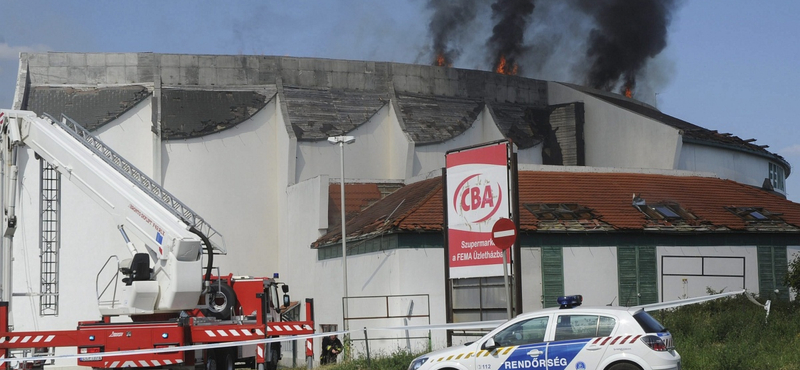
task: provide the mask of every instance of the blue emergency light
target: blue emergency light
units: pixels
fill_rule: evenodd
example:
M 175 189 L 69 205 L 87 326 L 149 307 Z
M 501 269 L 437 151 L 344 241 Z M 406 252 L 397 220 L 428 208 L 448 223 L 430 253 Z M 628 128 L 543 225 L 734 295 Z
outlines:
M 561 309 L 571 308 L 576 307 L 581 305 L 583 300 L 582 295 L 572 295 L 570 296 L 562 296 L 557 298 L 557 302 L 559 303 Z

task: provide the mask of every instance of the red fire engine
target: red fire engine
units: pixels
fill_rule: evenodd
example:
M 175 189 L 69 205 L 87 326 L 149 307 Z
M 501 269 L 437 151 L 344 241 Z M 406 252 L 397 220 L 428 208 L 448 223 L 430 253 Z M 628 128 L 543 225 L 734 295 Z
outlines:
M 103 318 L 98 321 L 79 322 L 75 330 L 18 332 L 9 328 L 10 298 L 0 304 L 0 369 L 8 369 L 12 353 L 42 355 L 57 347 L 77 347 L 78 364 L 95 368 L 116 368 L 123 367 L 232 369 L 238 365 L 261 370 L 275 370 L 281 355 L 281 342 L 292 336 L 314 334 L 313 300 L 305 300 L 305 320 L 299 321 L 300 304 L 290 302 L 287 285 L 274 278 L 213 275 L 213 256 L 227 253 L 221 235 L 194 212 L 75 122 L 65 117 L 60 120 L 26 111 L 0 110 L 3 175 L 3 184 L 11 204 L 4 204 L 4 248 L 11 249 L 17 221 L 13 203 L 17 184 L 17 153 L 26 146 L 69 179 L 109 212 L 118 226 L 132 257 L 109 265 L 116 269 L 111 280 L 103 287 L 98 286 L 98 304 Z M 42 364 L 33 357 L 16 358 L 24 368 Z M 137 245 L 129 239 L 126 230 L 134 232 L 144 246 Z M 305 347 L 306 357 L 313 357 L 311 339 L 307 337 Z M 130 317 L 130 322 L 119 322 L 113 317 Z M 10 282 L 5 282 L 4 289 L 9 292 Z

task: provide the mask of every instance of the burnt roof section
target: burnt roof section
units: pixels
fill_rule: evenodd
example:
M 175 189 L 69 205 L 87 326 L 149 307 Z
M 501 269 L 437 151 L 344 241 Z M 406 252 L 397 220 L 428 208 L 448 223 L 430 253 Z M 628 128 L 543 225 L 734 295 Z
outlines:
M 202 136 L 228 129 L 248 119 L 261 110 L 274 95 L 275 90 L 255 91 L 195 90 L 164 88 L 162 92 L 162 106 L 161 110 L 162 134 L 165 140 L 185 139 Z
M 34 111 L 38 114 L 47 113 L 57 118 L 63 114 L 76 121 L 89 130 L 94 130 L 119 117 L 134 106 L 151 95 L 150 91 L 146 87 L 131 85 L 99 88 L 89 87 L 84 88 L 65 86 L 66 87 L 35 86 L 31 88 L 27 100 L 27 105 L 21 109 Z
M 348 241 L 351 237 L 358 236 L 362 238 L 392 232 L 401 229 L 407 232 L 420 232 L 441 230 L 441 197 L 442 179 L 438 177 L 402 187 L 367 208 L 359 214 L 347 221 Z M 324 245 L 341 242 L 341 225 L 329 227 L 328 232 L 311 245 L 315 248 Z M 440 220 L 439 224 L 428 222 L 431 218 L 435 219 L 437 212 Z M 408 219 L 412 215 L 422 216 L 422 218 Z M 438 203 L 430 200 L 438 197 Z
M 389 194 L 402 187 L 402 183 L 345 183 L 346 200 L 345 217 L 349 219 L 356 216 L 365 209 Z M 341 188 L 339 183 L 330 183 L 329 188 L 328 215 L 328 222 L 329 228 L 340 228 L 341 222 Z
M 353 130 L 368 120 L 389 101 L 388 91 L 369 91 L 338 89 L 323 87 L 314 88 L 293 86 L 284 86 L 283 93 L 292 127 L 298 140 L 325 140 L 330 136 L 342 135 Z
M 655 108 L 632 99 L 582 86 L 570 84 L 564 84 L 602 100 L 673 127 L 682 131 L 684 140 L 694 141 L 715 144 L 750 152 L 769 157 L 783 164 L 787 171 L 787 178 L 791 169 L 790 164 L 781 156 L 765 149 L 769 146 L 753 144 L 753 139 L 745 140 L 729 133 L 720 133 L 715 130 L 710 130 L 666 114 Z
M 273 94 L 259 91 L 280 87 L 281 101 L 286 101 L 287 115 L 292 132 L 300 140 L 316 141 L 351 131 L 367 120 L 391 99 L 397 100 L 403 128 L 419 145 L 444 142 L 470 127 L 484 105 L 488 103 L 502 133 L 523 148 L 537 143 L 536 129 L 528 128 L 526 114 L 529 107 L 547 108 L 547 81 L 475 70 L 396 63 L 253 55 L 201 55 L 146 53 L 20 53 L 20 63 L 26 73 L 20 75 L 17 88 L 24 109 L 56 115 L 64 113 L 90 128 L 95 128 L 117 117 L 150 94 L 147 86 L 159 85 L 176 91 L 202 89 L 226 92 L 239 89 L 256 91 L 212 101 L 198 93 L 178 92 L 197 104 L 181 107 L 164 99 L 163 104 L 197 119 L 193 123 L 176 115 L 168 126 L 167 136 L 171 138 L 191 137 L 224 130 L 258 109 L 262 93 L 268 100 Z M 724 146 L 762 155 L 780 162 L 789 173 L 791 167 L 783 158 L 748 140 L 706 129 L 675 118 L 634 100 L 580 86 L 565 84 L 595 97 L 682 130 L 684 140 Z M 192 115 L 195 110 L 204 111 L 203 115 Z
M 292 134 L 300 141 L 319 141 L 333 135 L 346 134 L 365 122 L 393 99 L 398 102 L 398 116 L 409 137 L 421 145 L 444 142 L 461 133 L 472 125 L 485 103 L 505 103 L 547 107 L 547 82 L 490 72 L 434 66 L 397 63 L 253 55 L 214 55 L 139 53 L 49 53 L 21 53 L 20 61 L 27 71 L 18 86 L 37 88 L 44 86 L 57 86 L 54 91 L 72 86 L 116 86 L 120 84 L 137 84 L 172 89 L 155 104 L 171 105 L 171 115 L 165 136 L 174 139 L 196 136 L 218 131 L 232 126 L 238 118 L 248 116 L 258 104 L 249 102 L 262 88 L 271 87 L 277 89 Z M 197 90 L 227 91 L 248 89 L 254 91 L 250 97 L 234 96 L 229 100 L 211 101 Z M 529 131 L 519 126 L 524 123 L 510 121 L 497 124 L 517 143 L 523 143 Z M 77 109 L 93 109 L 91 100 L 76 103 Z M 178 95 L 181 101 L 168 101 Z M 60 106 L 64 99 L 58 99 L 55 105 Z M 78 121 L 83 123 L 88 121 L 79 117 Z
M 427 144 L 443 142 L 457 136 L 470 128 L 477 118 L 484 106 L 483 99 L 413 94 L 397 94 L 397 102 L 404 121 L 406 131 L 417 144 Z
M 494 102 L 489 104 L 489 108 L 494 119 L 498 126 L 499 130 L 519 148 L 524 149 L 537 145 L 543 141 L 546 133 L 539 129 L 541 122 L 547 122 L 552 109 L 548 107 L 544 107 L 529 105 Z
M 519 171 L 519 195 L 521 208 L 520 232 L 557 233 L 561 232 L 606 233 L 638 232 L 687 234 L 750 233 L 800 233 L 800 205 L 761 189 L 718 178 L 631 173 Z M 376 235 L 392 233 L 441 232 L 443 223 L 441 176 L 408 185 L 373 205 L 347 222 L 348 238 L 365 239 Z M 525 204 L 576 204 L 591 211 L 593 218 L 580 222 L 554 224 L 552 220 L 539 219 Z M 632 193 L 648 205 L 667 204 L 679 205 L 696 218 L 686 222 L 675 220 L 653 220 L 634 206 Z M 780 216 L 761 222 L 747 220 L 730 211 L 730 207 L 748 207 L 761 210 L 768 210 L 770 214 Z M 311 245 L 315 247 L 339 243 L 340 229 L 332 229 Z M 386 219 L 396 209 L 394 216 Z

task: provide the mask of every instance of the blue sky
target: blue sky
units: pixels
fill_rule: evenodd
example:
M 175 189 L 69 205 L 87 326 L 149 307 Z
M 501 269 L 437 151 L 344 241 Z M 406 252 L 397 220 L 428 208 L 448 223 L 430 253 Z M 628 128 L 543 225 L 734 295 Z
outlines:
M 18 53 L 26 51 L 140 52 L 211 54 L 245 54 L 314 57 L 429 64 L 428 49 L 431 39 L 427 30 L 430 14 L 425 0 L 363 1 L 349 0 L 303 1 L 238 0 L 234 1 L 178 0 L 164 1 L 0 0 L 3 16 L 0 41 L 0 107 L 11 107 L 18 65 Z M 800 43 L 795 38 L 800 36 L 800 2 L 795 0 L 746 1 L 738 0 L 681 0 L 673 15 L 668 31 L 667 47 L 649 64 L 655 71 L 650 86 L 637 92 L 636 98 L 655 105 L 664 112 L 706 128 L 734 134 L 744 139 L 755 138 L 758 145 L 769 145 L 768 150 L 780 154 L 797 168 L 787 181 L 788 198 L 800 202 L 800 138 L 794 106 L 800 81 Z M 462 40 L 463 53 L 453 66 L 463 68 L 487 69 L 481 51 L 492 30 L 488 14 L 479 14 L 468 36 Z M 565 81 L 570 76 L 562 70 L 531 77 Z M 545 7 L 546 0 L 538 0 L 534 15 Z M 567 44 L 558 46 L 567 55 L 571 52 Z M 532 42 L 527 32 L 525 42 Z

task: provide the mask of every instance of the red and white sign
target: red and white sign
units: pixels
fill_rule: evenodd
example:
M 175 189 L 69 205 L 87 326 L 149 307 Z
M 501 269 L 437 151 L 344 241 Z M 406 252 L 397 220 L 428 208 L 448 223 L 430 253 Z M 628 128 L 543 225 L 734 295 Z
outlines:
M 509 189 L 508 178 L 509 142 L 501 142 L 470 149 L 448 153 L 446 157 L 447 185 L 447 195 L 448 253 L 451 278 L 460 278 L 494 276 L 503 276 L 503 252 L 496 247 L 492 235 L 492 228 L 499 218 L 509 218 Z
M 513 221 L 507 218 L 500 218 L 494 225 L 492 231 L 492 240 L 498 248 L 505 250 L 511 247 L 515 242 L 517 234 L 516 226 Z

